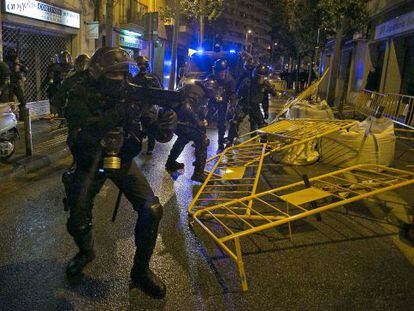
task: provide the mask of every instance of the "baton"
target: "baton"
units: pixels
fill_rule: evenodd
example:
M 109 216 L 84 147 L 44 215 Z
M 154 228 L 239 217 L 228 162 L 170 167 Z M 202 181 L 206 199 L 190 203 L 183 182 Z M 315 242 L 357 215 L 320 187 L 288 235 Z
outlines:
M 112 222 L 115 222 L 119 208 L 122 195 L 122 191 L 120 190 L 119 190 L 115 206 L 112 217 Z

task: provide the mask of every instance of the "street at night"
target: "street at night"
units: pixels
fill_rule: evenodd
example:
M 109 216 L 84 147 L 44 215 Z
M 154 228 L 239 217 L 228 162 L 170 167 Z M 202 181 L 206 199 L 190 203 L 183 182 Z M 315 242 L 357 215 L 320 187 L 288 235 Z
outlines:
M 0 311 L 53 310 L 215 310 L 414 310 L 414 27 L 414 0 L 16 0 L 0 0 Z
M 167 297 L 161 301 L 150 299 L 137 290 L 129 290 L 128 276 L 134 252 L 133 230 L 137 215 L 126 200 L 122 200 L 118 218 L 115 223 L 110 222 L 118 190 L 108 181 L 95 201 L 93 230 L 97 257 L 84 271 L 85 276 L 77 282 L 69 282 L 65 276 L 65 265 L 77 249 L 66 231 L 67 212 L 63 211 L 62 199 L 64 194 L 60 176 L 70 163 L 68 158 L 34 175 L 7 185 L 2 191 L 0 218 L 2 249 L 0 260 L 0 299 L 2 310 L 99 310 L 145 310 L 149 309 L 180 310 L 243 310 L 310 309 L 361 309 L 392 310 L 409 308 L 414 290 L 412 279 L 414 268 L 392 241 L 399 238 L 395 230 L 383 228 L 381 220 L 373 220 L 367 208 L 360 206 L 351 209 L 348 215 L 341 209 L 324 215 L 321 223 L 311 219 L 295 224 L 293 243 L 288 239 L 287 230 L 270 231 L 251 236 L 245 245 L 245 262 L 250 289 L 245 294 L 241 291 L 238 272 L 233 262 L 226 256 L 201 232 L 189 228 L 186 208 L 200 185 L 190 181 L 191 171 L 173 180 L 163 167 L 170 144 L 157 144 L 153 157 L 140 155 L 137 160 L 164 206 L 164 213 L 151 266 L 167 283 Z M 189 145 L 180 160 L 192 158 L 192 149 Z M 216 149 L 213 144 L 209 149 L 210 154 Z

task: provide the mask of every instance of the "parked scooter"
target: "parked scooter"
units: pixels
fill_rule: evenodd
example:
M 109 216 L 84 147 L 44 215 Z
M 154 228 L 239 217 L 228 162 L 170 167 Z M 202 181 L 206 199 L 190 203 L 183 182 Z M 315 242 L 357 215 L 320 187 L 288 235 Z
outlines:
M 17 119 L 13 109 L 15 103 L 0 103 L 0 161 L 4 161 L 10 158 L 13 154 L 15 150 L 15 143 L 17 138 L 19 138 L 19 135 L 17 127 Z

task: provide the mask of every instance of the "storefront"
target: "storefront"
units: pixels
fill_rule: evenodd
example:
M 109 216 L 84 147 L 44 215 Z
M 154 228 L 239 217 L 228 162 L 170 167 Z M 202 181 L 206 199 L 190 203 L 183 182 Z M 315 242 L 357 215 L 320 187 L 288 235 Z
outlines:
M 74 37 L 78 35 L 81 24 L 81 18 L 80 13 L 60 7 L 33 0 L 4 0 L 2 3 L 2 37 L 3 51 L 5 52 L 10 48 L 17 48 L 20 60 L 28 67 L 28 71 L 25 84 L 25 94 L 27 102 L 40 101 L 46 99 L 46 88 L 42 87 L 42 82 L 45 80 L 47 68 L 50 63 L 53 56 L 63 50 L 74 52 L 73 45 Z
M 399 93 L 407 95 L 414 95 L 414 10 L 404 14 L 398 15 L 393 18 L 378 24 L 375 27 L 374 41 L 369 44 L 370 50 L 370 60 L 372 65 L 380 71 L 381 75 L 381 82 L 379 91 L 383 93 Z

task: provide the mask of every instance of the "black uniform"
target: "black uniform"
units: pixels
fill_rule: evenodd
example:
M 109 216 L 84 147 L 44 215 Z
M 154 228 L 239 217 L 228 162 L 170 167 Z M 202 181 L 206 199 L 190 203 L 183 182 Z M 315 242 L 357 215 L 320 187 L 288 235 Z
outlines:
M 275 95 L 275 91 L 267 81 L 261 82 L 259 78 L 247 78 L 242 82 L 238 92 L 239 100 L 232 118 L 230 124 L 228 139 L 228 144 L 232 145 L 234 138 L 238 137 L 238 130 L 240 125 L 246 116 L 249 115 L 250 126 L 251 132 L 266 125 L 264 120 L 268 118 L 269 114 L 269 93 Z M 264 117 L 261 111 L 262 107 L 264 114 Z
M 69 75 L 73 70 L 73 65 L 70 63 L 52 63 L 47 69 L 47 75 L 45 80 L 42 84 L 47 86 L 47 92 L 52 112 L 53 113 L 62 116 L 64 113 L 62 109 L 65 107 L 60 107 L 61 101 L 55 100 L 55 96 L 58 90 L 62 83 Z
M 90 75 L 79 82 L 72 88 L 68 97 L 68 103 L 65 115 L 68 122 L 68 144 L 76 162 L 76 168 L 73 172 L 64 174 L 64 182 L 66 190 L 66 205 L 71 212 L 67 224 L 68 232 L 72 235 L 80 251 L 67 265 L 67 274 L 71 276 L 80 274 L 82 270 L 94 257 L 92 238 L 92 209 L 94 199 L 107 178 L 111 179 L 131 203 L 139 215 L 135 230 L 135 243 L 137 248 L 131 273 L 131 278 L 134 284 L 153 297 L 162 298 L 165 294 L 165 287 L 161 280 L 150 271 L 149 262 L 156 243 L 158 225 L 162 215 L 162 207 L 147 181 L 132 159 L 140 152 L 143 127 L 149 128 L 158 137 L 165 139 L 165 132 L 171 139 L 174 128 L 174 119 L 170 113 L 157 114 L 151 105 L 146 103 L 130 103 L 123 97 L 123 81 L 118 78 L 128 72 L 129 58 L 127 52 L 118 48 L 100 48 L 92 58 L 89 70 Z M 121 168 L 117 170 L 101 170 L 105 151 L 102 144 L 115 129 L 121 134 L 118 139 L 124 138 L 118 155 L 121 159 Z M 114 140 L 108 140 L 109 145 L 114 144 Z
M 154 74 L 146 72 L 140 72 L 132 79 L 133 83 L 142 86 L 162 89 L 163 87 L 161 82 L 159 78 Z M 156 139 L 149 133 L 147 133 L 148 139 L 147 154 L 151 154 L 153 151 L 155 147 Z
M 5 102 L 9 102 L 9 94 L 10 76 L 10 72 L 9 68 L 6 63 L 2 62 L 0 62 L 0 102 L 5 103 Z
M 206 94 L 202 87 L 198 85 L 185 85 L 186 96 L 186 100 L 183 104 L 178 113 L 178 125 L 175 134 L 178 136 L 170 152 L 166 165 L 166 169 L 169 171 L 175 171 L 184 167 L 184 165 L 176 161 L 186 145 L 191 141 L 194 143 L 195 151 L 194 172 L 191 179 L 195 181 L 203 182 L 205 178 L 204 172 L 207 156 L 207 152 L 208 140 L 206 132 L 207 121 L 206 120 L 207 115 Z
M 248 58 L 244 63 L 243 68 L 244 69 L 242 73 L 238 78 L 236 85 L 236 90 L 238 90 L 239 89 L 241 84 L 245 79 L 250 77 L 252 76 L 252 72 L 255 67 L 255 64 L 252 58 Z
M 10 71 L 10 76 L 9 97 L 9 101 L 14 101 L 14 97 L 15 95 L 19 103 L 19 118 L 22 119 L 24 109 L 26 105 L 26 101 L 23 90 L 24 76 L 28 71 L 27 67 L 23 64 L 20 61 L 16 50 L 12 49 L 6 53 L 6 61 Z
M 209 80 L 216 80 L 218 85 L 217 96 L 209 101 L 216 107 L 217 111 L 217 117 L 218 139 L 218 145 L 220 150 L 224 149 L 224 138 L 226 130 L 227 110 L 229 105 L 234 105 L 237 99 L 235 85 L 235 81 L 233 77 L 229 73 L 224 80 L 218 78 L 217 76 L 213 74 L 208 77 Z

